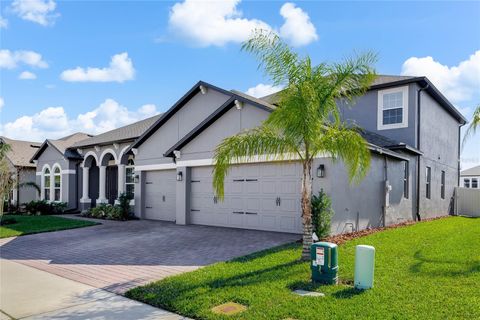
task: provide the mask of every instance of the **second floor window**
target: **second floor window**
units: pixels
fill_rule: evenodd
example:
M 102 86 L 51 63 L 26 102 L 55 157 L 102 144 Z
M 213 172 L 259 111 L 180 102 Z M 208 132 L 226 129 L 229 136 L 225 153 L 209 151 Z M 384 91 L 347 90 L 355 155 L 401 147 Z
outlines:
M 380 130 L 408 127 L 408 87 L 397 88 L 387 89 L 378 91 L 378 100 L 377 129 Z
M 471 183 L 471 187 L 474 188 L 478 188 L 478 179 L 476 178 L 472 178 Z
M 426 167 L 426 198 L 429 199 L 431 198 L 431 167 Z

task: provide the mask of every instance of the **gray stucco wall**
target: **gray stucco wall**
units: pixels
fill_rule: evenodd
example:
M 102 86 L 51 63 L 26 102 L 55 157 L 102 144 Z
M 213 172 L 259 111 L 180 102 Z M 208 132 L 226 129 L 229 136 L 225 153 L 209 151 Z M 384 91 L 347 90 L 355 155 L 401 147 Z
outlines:
M 383 226 L 383 210 L 385 203 L 385 181 L 386 177 L 385 166 L 385 157 L 373 154 L 370 169 L 367 175 L 359 184 L 349 183 L 348 175 L 345 165 L 339 161 L 334 161 L 330 158 L 319 158 L 314 161 L 313 170 L 313 194 L 317 194 L 322 189 L 332 198 L 332 208 L 335 213 L 332 219 L 332 234 L 338 234 L 375 227 Z M 413 204 L 411 196 L 408 200 L 403 197 L 403 162 L 387 158 L 388 172 L 388 180 L 392 188 L 390 192 L 390 205 L 387 209 L 385 217 L 386 226 L 408 220 L 412 220 Z M 325 178 L 316 178 L 316 170 L 320 164 L 325 164 Z
M 48 165 L 53 175 L 53 165 L 58 164 L 62 170 L 61 177 L 61 201 L 67 203 L 67 210 L 74 209 L 77 207 L 76 190 L 76 163 L 65 159 L 63 155 L 54 148 L 50 146 L 47 146 L 43 153 L 39 157 L 37 161 L 37 169 L 36 181 L 39 186 L 42 187 L 42 178 L 41 174 L 45 165 Z
M 193 129 L 212 113 L 228 100 L 229 96 L 209 88 L 206 94 L 198 93 L 178 111 L 162 126 L 145 141 L 139 146 L 136 158 L 136 165 L 145 165 L 165 163 L 170 163 L 174 161 L 170 158 L 165 158 L 163 155 L 166 151 Z
M 349 123 L 353 123 L 365 129 L 390 138 L 399 142 L 402 142 L 412 146 L 416 145 L 416 101 L 416 95 L 417 85 L 415 84 L 408 85 L 408 127 L 402 128 L 382 130 L 378 130 L 377 126 L 378 94 L 378 90 L 370 90 L 363 96 L 355 100 L 353 105 L 348 105 L 341 102 L 338 103 L 343 119 Z
M 245 130 L 257 127 L 271 114 L 267 111 L 251 105 L 245 104 L 241 110 L 239 110 L 233 107 L 222 116 L 222 117 L 212 124 L 201 133 L 192 141 L 181 149 L 181 160 L 204 159 L 212 159 L 215 148 L 220 144 L 222 140 L 228 137 L 239 133 Z
M 428 93 L 422 92 L 421 94 L 420 119 L 421 123 L 420 130 L 420 150 L 425 154 L 421 157 L 420 168 L 420 214 L 422 218 L 427 218 L 445 215 L 451 213 L 451 206 L 454 189 L 458 182 L 458 159 L 459 123 L 432 98 Z M 431 167 L 431 199 L 426 199 L 426 166 Z M 446 176 L 445 199 L 441 199 L 441 171 L 445 171 Z
M 38 193 L 36 189 L 32 187 L 20 187 L 18 191 L 19 196 L 18 203 L 21 204 L 29 202 L 38 198 Z M 19 171 L 19 183 L 32 182 L 36 182 L 36 168 L 20 168 Z

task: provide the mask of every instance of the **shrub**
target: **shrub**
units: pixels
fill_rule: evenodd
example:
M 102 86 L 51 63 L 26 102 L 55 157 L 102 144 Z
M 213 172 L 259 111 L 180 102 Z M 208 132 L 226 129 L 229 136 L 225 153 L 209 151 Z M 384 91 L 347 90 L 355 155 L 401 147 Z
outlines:
M 35 200 L 33 201 L 29 201 L 31 202 L 25 204 L 25 208 L 28 213 L 33 214 L 44 215 L 57 214 L 63 214 L 67 206 L 67 202 L 49 202 L 45 200 Z
M 131 216 L 131 208 L 130 201 L 132 200 L 132 196 L 131 195 L 126 193 L 122 193 L 118 198 L 118 207 L 120 208 L 122 216 L 123 219 L 126 220 L 130 218 Z
M 331 219 L 334 213 L 331 207 L 331 200 L 329 196 L 321 189 L 318 195 L 313 195 L 311 203 L 312 209 L 312 221 L 313 229 L 319 239 L 324 239 L 330 235 L 331 225 Z
M 93 218 L 103 219 L 114 220 L 125 220 L 123 217 L 121 208 L 118 206 L 113 206 L 109 204 L 99 204 L 99 205 L 93 208 L 89 209 L 85 215 L 85 216 Z

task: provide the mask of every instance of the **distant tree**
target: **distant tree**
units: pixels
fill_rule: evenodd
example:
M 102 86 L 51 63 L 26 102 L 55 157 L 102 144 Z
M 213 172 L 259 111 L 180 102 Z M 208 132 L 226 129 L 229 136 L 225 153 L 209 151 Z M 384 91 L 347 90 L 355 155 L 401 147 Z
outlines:
M 252 38 L 243 44 L 243 50 L 253 54 L 259 61 L 260 66 L 271 79 L 274 85 L 281 85 L 286 88 L 279 93 L 279 104 L 261 126 L 224 139 L 215 151 L 214 160 L 213 186 L 219 199 L 224 198 L 224 180 L 232 164 L 246 161 L 259 155 L 265 156 L 265 161 L 298 159 L 302 165 L 301 205 L 303 228 L 303 246 L 302 259 L 308 259 L 312 240 L 312 210 L 311 206 L 312 186 L 312 167 L 313 159 L 320 154 L 327 154 L 345 162 L 350 180 L 360 181 L 368 171 L 370 163 L 370 154 L 366 142 L 355 128 L 351 128 L 341 121 L 337 100 L 351 102 L 356 97 L 364 94 L 376 77 L 372 64 L 377 60 L 374 54 L 368 53 L 340 63 L 321 63 L 314 66 L 309 56 L 302 58 L 275 34 L 262 31 L 257 31 Z
M 0 221 L 3 216 L 4 207 L 5 201 L 10 191 L 14 185 L 15 181 L 10 170 L 6 157 L 6 153 L 10 150 L 10 145 L 1 143 L 0 146 L 0 198 L 1 202 L 0 209 Z
M 476 109 L 473 114 L 472 120 L 465 134 L 463 139 L 463 143 L 465 143 L 468 139 L 470 136 L 475 134 L 477 129 L 480 125 L 480 104 Z

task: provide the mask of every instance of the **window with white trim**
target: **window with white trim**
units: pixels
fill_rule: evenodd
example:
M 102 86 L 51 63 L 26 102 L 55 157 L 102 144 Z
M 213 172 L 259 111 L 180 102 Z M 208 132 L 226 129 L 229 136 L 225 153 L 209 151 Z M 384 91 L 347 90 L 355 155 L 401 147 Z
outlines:
M 61 201 L 61 170 L 59 167 L 55 167 L 54 170 L 53 178 L 54 194 L 54 201 Z
M 378 96 L 377 129 L 380 130 L 400 128 L 408 127 L 408 86 L 403 87 L 381 90 L 378 91 Z
M 43 200 L 50 200 L 50 188 L 51 182 L 50 169 L 46 167 L 43 173 L 43 187 L 44 191 L 43 196 Z
M 125 168 L 125 190 L 128 196 L 129 195 L 133 200 L 134 194 L 134 185 L 135 187 L 134 179 L 135 173 L 134 160 L 131 158 L 129 158 L 127 164 Z
M 405 161 L 404 164 L 404 181 L 403 179 L 404 186 L 403 184 L 404 192 L 404 198 L 408 199 L 409 197 L 409 162 Z
M 466 188 L 470 188 L 470 179 L 466 178 L 464 180 L 464 187 Z
M 478 179 L 476 178 L 472 178 L 471 183 L 471 187 L 474 188 L 478 188 Z

